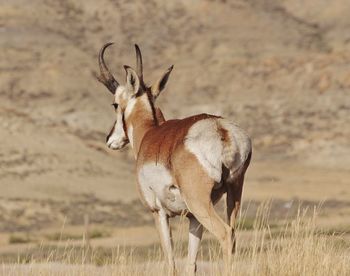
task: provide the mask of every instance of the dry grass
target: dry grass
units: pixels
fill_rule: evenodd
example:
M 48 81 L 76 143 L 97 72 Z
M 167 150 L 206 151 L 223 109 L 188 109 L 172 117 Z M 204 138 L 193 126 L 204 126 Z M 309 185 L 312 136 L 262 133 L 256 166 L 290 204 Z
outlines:
M 276 226 L 272 229 L 268 220 L 269 206 L 265 204 L 259 210 L 253 225 L 253 230 L 247 231 L 238 231 L 238 246 L 231 269 L 231 275 L 350 275 L 350 245 L 342 235 L 325 233 L 316 227 L 317 217 L 317 210 L 314 210 L 312 215 L 308 216 L 306 211 L 300 211 L 294 219 L 288 222 L 284 223 L 282 227 L 276 230 Z M 62 245 L 55 248 L 40 247 L 41 254 L 28 254 L 26 258 L 20 258 L 13 264 L 3 264 L 0 271 L 2 275 L 94 275 L 98 274 L 107 275 L 167 275 L 167 270 L 162 258 L 162 254 L 159 247 L 147 248 L 141 253 L 136 249 L 119 247 L 108 252 L 98 248 L 87 248 L 66 246 Z M 203 244 L 199 256 L 199 275 L 222 275 L 222 263 L 220 255 L 220 248 L 216 242 L 211 240 Z M 181 276 L 184 272 L 186 248 L 182 242 L 177 242 L 175 248 L 177 258 L 177 268 Z M 181 229 L 185 230 L 185 223 L 181 223 Z

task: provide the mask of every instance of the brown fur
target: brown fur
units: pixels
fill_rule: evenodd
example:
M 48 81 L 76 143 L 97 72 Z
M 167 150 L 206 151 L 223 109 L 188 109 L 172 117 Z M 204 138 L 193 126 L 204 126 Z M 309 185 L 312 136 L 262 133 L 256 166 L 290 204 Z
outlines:
M 138 117 L 142 124 L 138 123 L 138 129 L 136 135 L 140 135 L 134 139 L 138 140 L 137 155 L 137 172 L 141 169 L 144 164 L 151 162 L 159 163 L 167 167 L 171 173 L 173 178 L 174 184 L 179 187 L 182 196 L 186 203 L 189 212 L 193 214 L 197 219 L 209 232 L 213 233 L 220 242 L 223 252 L 225 264 L 225 269 L 228 269 L 231 259 L 231 255 L 235 248 L 235 221 L 240 205 L 245 171 L 249 165 L 251 153 L 233 183 L 226 183 L 228 171 L 224 168 L 221 184 L 219 188 L 215 188 L 217 183 L 210 177 L 198 161 L 195 155 L 185 149 L 185 142 L 186 136 L 190 128 L 198 121 L 210 118 L 219 118 L 221 117 L 205 114 L 196 115 L 180 120 L 173 120 L 165 121 L 159 125 L 155 125 L 154 121 L 150 118 L 150 114 L 140 105 L 133 113 L 135 117 L 130 119 L 135 130 L 134 122 Z M 227 192 L 227 217 L 228 223 L 224 222 L 217 213 L 214 208 L 214 204 L 220 199 L 225 192 Z M 218 131 L 224 144 L 230 142 L 229 134 L 226 129 L 219 127 Z M 164 251 L 169 260 L 170 267 L 174 267 L 171 247 L 162 246 Z M 156 218 L 161 215 L 157 213 L 162 211 L 153 210 Z M 177 215 L 168 213 L 168 215 Z
M 155 191 L 152 186 L 145 185 L 140 189 L 141 182 L 138 186 L 142 200 L 153 212 L 160 235 L 164 252 L 167 257 L 170 270 L 174 272 L 174 257 L 172 251 L 169 223 L 168 217 L 183 209 L 192 213 L 198 225 L 202 225 L 217 237 L 222 247 L 225 263 L 226 275 L 231 261 L 231 256 L 235 241 L 234 234 L 236 218 L 240 204 L 245 171 L 249 164 L 250 156 L 238 170 L 234 178 L 228 178 L 229 170 L 223 166 L 220 183 L 215 182 L 202 165 L 195 155 L 185 148 L 185 140 L 189 130 L 196 122 L 211 118 L 221 118 L 221 117 L 205 114 L 195 115 L 184 119 L 165 121 L 164 117 L 160 110 L 154 107 L 153 99 L 147 91 L 138 91 L 136 100 L 129 115 L 123 123 L 125 132 L 132 127 L 133 149 L 137 164 L 136 168 L 138 176 L 145 164 L 150 163 L 160 164 L 168 169 L 173 181 L 168 179 L 164 190 L 174 185 L 178 187 L 183 204 L 179 203 L 179 209 L 172 211 L 166 201 L 158 202 L 162 198 L 153 197 Z M 227 193 L 227 213 L 228 223 L 225 223 L 214 209 L 214 205 L 226 191 Z M 219 126 L 217 130 L 223 143 L 231 143 L 228 130 Z M 188 260 L 195 265 L 197 251 Z M 157 181 L 157 175 L 151 175 L 153 181 Z M 128 103 L 121 102 L 121 106 L 126 107 Z M 195 271 L 192 266 L 191 274 Z
M 225 129 L 221 127 L 218 130 L 220 134 L 221 138 L 221 140 L 225 143 L 226 143 L 230 142 L 229 135 L 228 136 L 228 131 Z
M 164 116 L 162 112 L 159 108 L 155 108 L 155 112 L 158 122 L 159 125 L 165 122 L 166 121 Z
M 211 118 L 220 118 L 212 115 L 204 114 L 199 114 L 184 119 L 170 120 L 166 121 L 162 124 L 147 131 L 142 141 L 138 156 L 138 162 L 142 163 L 153 162 L 157 163 L 159 162 L 171 169 L 173 165 L 173 159 L 175 155 L 177 150 L 179 150 L 184 143 L 185 136 L 186 136 L 190 127 L 195 123 L 201 120 Z

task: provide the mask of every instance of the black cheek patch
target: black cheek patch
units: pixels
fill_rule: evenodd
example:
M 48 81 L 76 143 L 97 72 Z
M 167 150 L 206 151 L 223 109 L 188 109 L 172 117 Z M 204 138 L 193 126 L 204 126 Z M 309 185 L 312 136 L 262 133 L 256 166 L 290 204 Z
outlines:
M 106 138 L 106 143 L 107 143 L 110 137 L 113 133 L 115 128 L 116 122 L 116 120 L 112 128 Z

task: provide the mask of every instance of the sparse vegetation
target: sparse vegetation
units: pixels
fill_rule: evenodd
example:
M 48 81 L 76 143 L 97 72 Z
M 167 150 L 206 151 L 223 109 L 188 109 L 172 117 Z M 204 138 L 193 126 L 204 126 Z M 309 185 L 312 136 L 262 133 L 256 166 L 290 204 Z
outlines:
M 255 220 L 252 218 L 243 218 L 239 219 L 237 223 L 238 227 L 242 230 L 252 230 L 254 228 L 254 224 Z
M 99 238 L 106 237 L 110 236 L 110 233 L 108 231 L 99 229 L 92 229 L 89 233 L 89 238 L 94 239 Z
M 28 234 L 13 234 L 9 236 L 9 243 L 12 244 L 16 244 L 27 243 L 31 241 L 31 239 L 30 239 Z
M 348 243 L 342 242 L 342 236 L 325 235 L 316 228 L 317 216 L 316 210 L 313 216 L 306 216 L 306 213 L 299 212 L 297 216 L 283 227 L 285 231 L 280 231 L 279 234 L 272 235 L 269 219 L 268 209 L 265 204 L 259 210 L 256 218 L 253 223 L 241 224 L 244 228 L 247 226 L 252 227 L 248 236 L 244 236 L 247 231 L 238 231 L 238 246 L 231 269 L 232 275 L 350 275 L 350 247 Z M 22 263 L 30 262 L 30 274 L 34 275 L 42 273 L 50 275 L 55 271 L 62 273 L 82 273 L 86 275 L 93 275 L 97 273 L 106 273 L 110 275 L 166 275 L 166 267 L 162 259 L 162 254 L 158 245 L 143 247 L 120 247 L 109 249 L 98 247 L 94 248 L 74 247 L 39 247 L 20 256 L 13 256 L 12 262 L 8 256 L 2 256 L 2 259 L 16 264 L 3 265 L 1 273 L 5 274 L 15 267 L 21 267 Z M 199 275 L 221 275 L 222 266 L 220 248 L 214 240 L 206 240 L 200 250 Z M 179 272 L 183 273 L 185 261 L 183 259 L 186 254 L 184 243 L 175 243 Z M 59 267 L 54 269 L 51 263 L 62 262 Z M 101 235 L 101 231 L 96 231 L 96 237 Z
M 83 233 L 79 233 L 59 232 L 54 232 L 56 233 L 52 233 L 45 235 L 46 239 L 50 240 L 51 241 L 56 241 L 75 240 L 79 240 L 83 239 Z M 89 238 L 91 239 L 95 239 L 99 238 L 108 237 L 110 236 L 110 233 L 106 230 L 105 230 L 98 228 L 93 228 L 93 229 L 89 231 Z
M 83 238 L 83 234 L 77 234 L 63 233 L 57 232 L 55 233 L 47 234 L 46 237 L 47 239 L 52 241 L 71 240 L 78 240 Z
M 123 79 L 122 64 L 136 65 L 132 44 L 139 43 L 145 54 L 145 78 L 152 82 L 166 66 L 175 63 L 175 69 L 160 103 L 167 120 L 202 112 L 220 115 L 234 120 L 253 137 L 254 152 L 243 195 L 242 215 L 238 222 L 238 247 L 232 268 L 234 275 L 349 275 L 350 222 L 350 123 L 350 19 L 349 0 L 317 1 L 274 0 L 196 1 L 127 1 L 107 0 L 99 1 L 63 0 L 27 1 L 1 1 L 0 17 L 1 45 L 0 72 L 0 187 L 0 275 L 167 275 L 152 216 L 140 202 L 135 188 L 134 157 L 131 151 L 113 152 L 105 146 L 106 132 L 115 120 L 110 106 L 112 102 L 94 76 L 98 70 L 97 55 L 102 44 L 111 41 L 117 42 L 108 54 L 111 68 L 118 78 Z M 220 249 L 216 241 L 205 232 L 199 257 L 199 275 L 220 275 Z M 177 265 L 182 273 L 187 251 L 187 225 L 179 219 L 173 219 Z M 260 203 L 269 198 L 274 198 L 268 219 L 256 220 L 255 216 Z M 83 239 L 85 214 L 89 217 L 89 239 Z M 321 213 L 317 217 L 312 217 L 312 208 L 323 200 Z M 297 213 L 305 207 L 309 208 L 310 214 Z

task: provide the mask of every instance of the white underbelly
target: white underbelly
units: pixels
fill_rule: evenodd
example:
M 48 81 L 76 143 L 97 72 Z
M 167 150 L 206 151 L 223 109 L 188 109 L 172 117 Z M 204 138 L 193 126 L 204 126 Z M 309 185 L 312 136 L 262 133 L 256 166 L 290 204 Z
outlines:
M 162 208 L 166 209 L 170 214 L 178 214 L 186 210 L 187 207 L 181 195 L 180 190 L 176 187 L 169 171 L 166 167 L 160 164 L 148 163 L 143 166 L 139 171 L 138 176 L 138 183 L 141 193 L 141 195 L 148 206 L 152 210 L 156 210 Z

